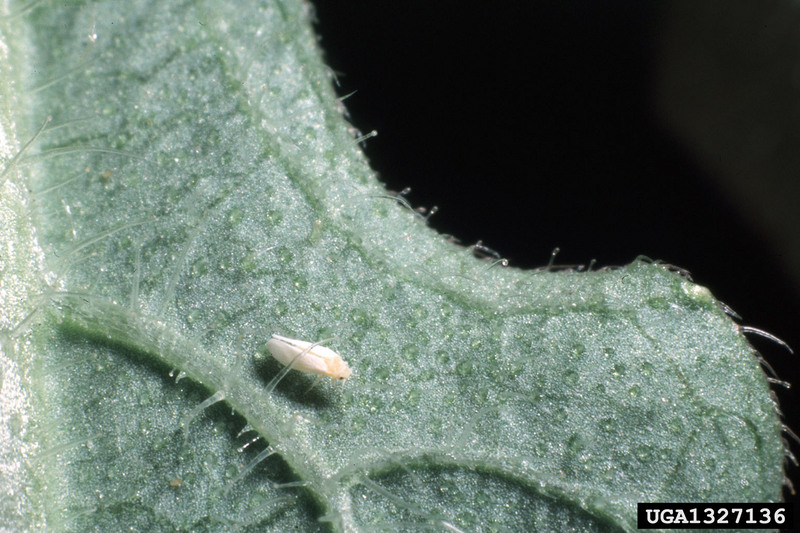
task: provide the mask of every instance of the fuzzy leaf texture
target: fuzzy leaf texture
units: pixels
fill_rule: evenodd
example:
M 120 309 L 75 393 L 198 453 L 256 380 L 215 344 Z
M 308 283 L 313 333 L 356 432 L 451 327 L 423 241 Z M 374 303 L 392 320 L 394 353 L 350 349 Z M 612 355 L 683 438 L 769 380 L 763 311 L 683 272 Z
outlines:
M 0 148 L 2 152 L 0 356 L 0 529 L 7 531 L 632 531 L 639 501 L 780 501 L 784 453 L 781 428 L 765 377 L 750 345 L 708 291 L 661 266 L 642 262 L 596 272 L 523 271 L 483 261 L 439 235 L 377 183 L 345 118 L 309 23 L 309 5 L 296 1 L 3 2 L 0 24 Z M 274 386 L 281 368 L 264 347 L 273 333 L 311 342 L 325 339 L 354 369 L 347 383 L 315 382 L 313 376 L 291 371 Z

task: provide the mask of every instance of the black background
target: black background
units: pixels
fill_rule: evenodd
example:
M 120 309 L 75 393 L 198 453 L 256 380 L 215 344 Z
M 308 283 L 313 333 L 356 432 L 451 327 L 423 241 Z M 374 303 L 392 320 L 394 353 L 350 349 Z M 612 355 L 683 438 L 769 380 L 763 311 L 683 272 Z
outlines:
M 560 247 L 557 264 L 585 264 L 595 258 L 598 266 L 627 264 L 640 254 L 680 266 L 743 317 L 743 323 L 770 331 L 800 350 L 800 299 L 777 251 L 747 219 L 686 147 L 667 132 L 654 111 L 655 41 L 658 37 L 659 13 L 656 4 L 636 1 L 599 2 L 550 0 L 533 2 L 373 1 L 316 1 L 317 28 L 328 64 L 337 72 L 339 95 L 358 92 L 345 101 L 353 124 L 363 132 L 378 130 L 378 136 L 366 141 L 365 151 L 381 180 L 392 190 L 413 189 L 407 198 L 414 207 L 440 207 L 429 223 L 440 232 L 453 235 L 467 246 L 480 240 L 518 267 L 531 268 L 546 264 L 554 247 Z M 797 358 L 775 344 L 753 336 L 751 340 L 783 379 L 800 385 Z M 789 427 L 800 431 L 795 391 L 776 388 Z M 800 491 L 797 467 L 788 471 Z

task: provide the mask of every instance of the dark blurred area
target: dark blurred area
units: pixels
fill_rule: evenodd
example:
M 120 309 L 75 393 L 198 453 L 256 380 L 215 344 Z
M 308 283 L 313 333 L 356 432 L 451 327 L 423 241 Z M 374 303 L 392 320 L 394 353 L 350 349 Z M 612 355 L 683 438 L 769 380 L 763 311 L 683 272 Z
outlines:
M 340 96 L 356 91 L 346 102 L 353 124 L 364 132 L 376 129 L 380 135 L 367 141 L 365 149 L 373 167 L 390 190 L 413 189 L 407 198 L 414 207 L 440 207 L 429 224 L 469 245 L 480 240 L 519 268 L 546 265 L 555 246 L 561 249 L 555 263 L 611 265 L 627 264 L 640 254 L 680 266 L 743 317 L 742 323 L 769 331 L 800 351 L 800 96 L 800 5 L 787 1 L 568 1 L 561 0 L 498 2 L 412 1 L 393 2 L 328 0 L 315 2 L 322 48 L 338 76 Z M 782 379 L 800 386 L 800 357 L 765 339 L 750 338 Z M 788 426 L 800 433 L 796 391 L 775 386 Z M 800 491 L 798 468 L 790 466 L 789 475 Z M 800 456 L 800 446 L 792 442 L 794 454 Z

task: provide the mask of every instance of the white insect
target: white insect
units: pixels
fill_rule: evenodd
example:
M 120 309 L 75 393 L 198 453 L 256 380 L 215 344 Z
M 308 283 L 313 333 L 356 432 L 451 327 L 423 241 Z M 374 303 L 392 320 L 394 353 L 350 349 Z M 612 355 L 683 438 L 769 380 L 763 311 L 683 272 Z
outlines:
M 267 344 L 267 349 L 274 358 L 285 366 L 292 365 L 293 369 L 322 376 L 327 376 L 333 379 L 348 379 L 352 372 L 348 365 L 339 354 L 328 348 L 315 343 L 293 339 L 274 334 Z

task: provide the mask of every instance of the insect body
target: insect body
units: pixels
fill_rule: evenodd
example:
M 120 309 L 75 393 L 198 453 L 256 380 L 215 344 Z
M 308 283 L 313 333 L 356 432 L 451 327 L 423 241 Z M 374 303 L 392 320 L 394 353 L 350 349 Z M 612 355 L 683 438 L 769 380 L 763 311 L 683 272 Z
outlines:
M 348 365 L 339 354 L 328 348 L 315 343 L 293 339 L 274 334 L 267 344 L 267 348 L 271 355 L 282 364 L 287 366 L 291 365 L 293 369 L 322 376 L 326 376 L 336 379 L 347 379 L 351 374 L 351 370 Z

